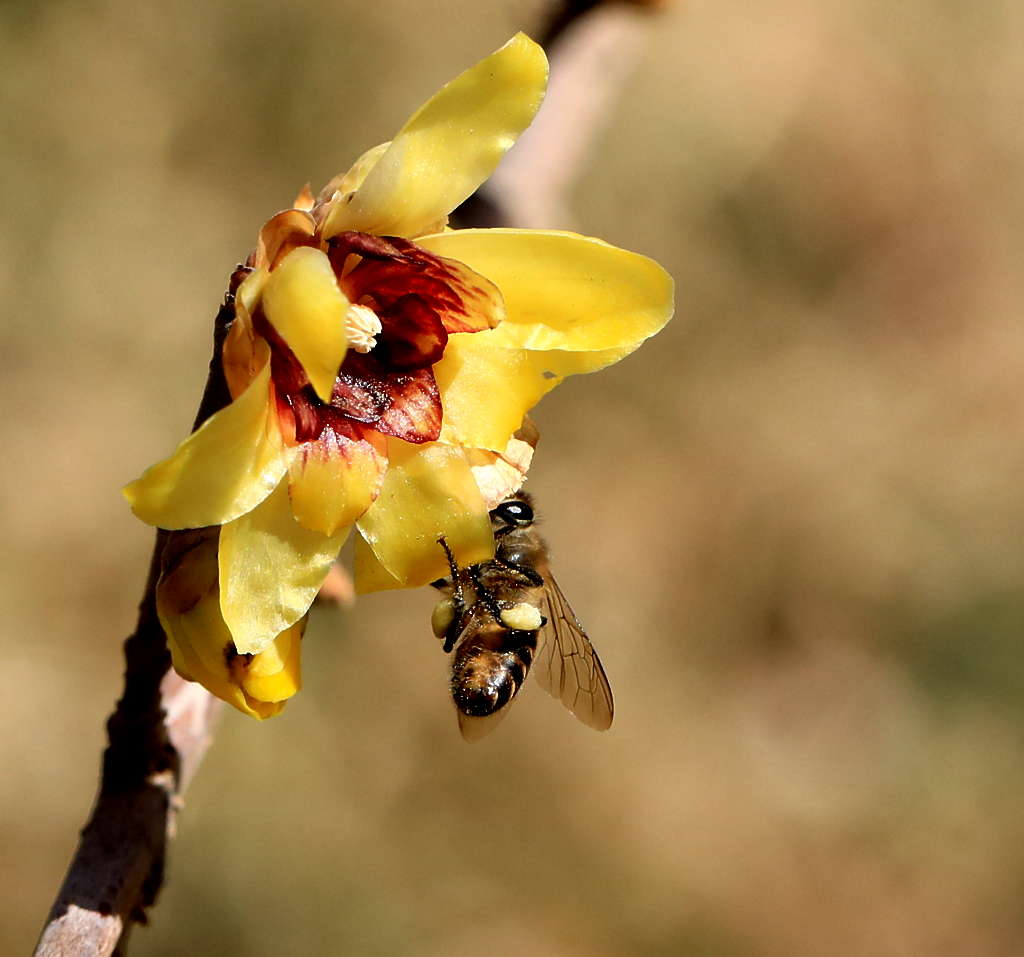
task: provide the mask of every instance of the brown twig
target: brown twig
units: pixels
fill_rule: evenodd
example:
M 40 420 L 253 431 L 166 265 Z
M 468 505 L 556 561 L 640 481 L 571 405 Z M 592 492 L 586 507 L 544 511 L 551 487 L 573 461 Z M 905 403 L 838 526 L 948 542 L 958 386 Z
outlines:
M 35 950 L 37 957 L 69 957 L 73 955 L 109 955 L 122 948 L 132 921 L 145 922 L 145 909 L 152 905 L 162 882 L 167 839 L 172 835 L 179 799 L 208 746 L 210 726 L 220 707 L 201 686 L 182 680 L 170 670 L 170 657 L 156 611 L 155 592 L 166 533 L 157 533 L 135 632 L 124 643 L 125 660 L 124 691 L 107 723 L 108 741 L 97 800 Z M 245 273 L 240 266 L 232 276 L 228 294 L 215 319 L 213 359 L 194 429 L 230 400 L 220 361 L 220 347 L 234 313 L 233 294 Z

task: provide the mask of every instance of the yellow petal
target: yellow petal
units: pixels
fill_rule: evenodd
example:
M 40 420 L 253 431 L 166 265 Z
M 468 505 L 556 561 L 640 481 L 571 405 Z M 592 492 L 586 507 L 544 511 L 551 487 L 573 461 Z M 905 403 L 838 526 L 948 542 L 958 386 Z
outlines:
M 319 195 L 318 201 L 322 203 L 346 201 L 346 194 L 354 191 L 361 186 L 366 177 L 382 156 L 391 145 L 390 141 L 378 145 L 364 152 L 345 173 L 336 175 L 324 186 Z
M 241 306 L 247 315 L 251 315 L 261 296 L 269 275 L 268 271 L 262 267 L 254 270 L 243 280 L 236 291 L 235 300 L 237 305 Z
M 621 358 L 635 347 L 594 352 L 534 351 L 503 347 L 492 343 L 500 329 L 450 336 L 444 356 L 434 369 L 444 411 L 440 442 L 501 452 L 520 425 L 525 414 L 568 375 L 591 372 Z
M 330 537 L 304 528 L 294 519 L 288 493 L 288 484 L 285 480 L 258 507 L 222 528 L 219 547 L 220 608 L 238 652 L 257 654 L 265 649 L 279 634 L 299 620 L 307 611 L 348 533 L 347 526 Z
M 232 661 L 233 674 L 249 698 L 262 702 L 281 702 L 291 697 L 301 689 L 301 641 L 308 618 L 304 616 L 300 621 L 284 631 L 262 652 L 250 658 L 240 655 Z
M 488 514 L 463 450 L 435 443 L 416 446 L 393 438 L 389 443 L 389 465 L 381 491 L 376 501 L 357 523 L 360 532 L 388 573 L 406 586 L 420 586 L 447 575 L 448 565 L 437 537 L 444 535 L 461 565 L 470 565 L 493 557 L 494 543 Z M 356 588 L 360 591 L 373 590 L 373 582 L 361 577 L 358 565 L 356 571 Z
M 123 493 L 137 516 L 149 524 L 168 529 L 192 528 L 229 522 L 253 508 L 276 486 L 287 467 L 287 454 L 282 442 L 275 411 L 269 402 L 270 363 L 266 363 L 242 395 L 212 416 L 167 459 L 151 467 L 139 478 L 125 487 Z
M 256 269 L 240 285 L 235 296 L 235 316 L 228 329 L 222 349 L 222 366 L 232 399 L 236 399 L 244 392 L 263 366 L 269 355 L 269 348 L 263 339 L 255 335 L 252 320 L 252 315 L 269 274 L 265 269 Z
M 211 652 L 201 657 L 197 652 L 196 642 L 209 635 L 209 628 L 213 621 L 199 622 L 192 616 L 174 623 L 162 619 L 175 671 L 186 679 L 200 683 L 213 695 L 231 705 L 243 713 L 261 720 L 279 714 L 284 703 L 268 702 L 250 696 L 235 681 L 227 663 L 231 657 L 230 637 L 226 646 L 218 650 L 211 648 Z
M 304 209 L 291 208 L 278 213 L 265 223 L 261 229 L 255 255 L 255 265 L 272 270 L 276 268 L 281 260 L 293 249 L 300 246 L 318 246 L 318 241 L 315 236 L 315 223 L 311 214 Z M 305 199 L 304 195 L 300 193 L 299 201 Z
M 315 204 L 315 200 L 309 183 L 306 183 L 299 192 L 293 202 L 293 208 L 309 212 Z
M 496 284 L 504 297 L 507 316 L 492 339 L 496 344 L 538 350 L 590 351 L 634 347 L 661 329 L 673 314 L 673 280 L 659 264 L 648 258 L 579 234 L 536 230 L 490 229 L 486 230 L 460 230 L 419 238 L 416 243 L 438 254 L 461 261 Z
M 521 32 L 504 46 L 450 82 L 412 116 L 377 161 L 349 201 L 336 203 L 326 218 L 323 234 L 327 238 L 345 230 L 357 230 L 374 234 L 413 237 L 438 227 L 447 214 L 476 190 L 532 120 L 542 100 L 547 78 L 547 61 L 541 48 Z
M 239 659 L 219 609 L 217 577 L 217 529 L 203 529 L 171 535 L 163 554 L 163 570 L 156 591 L 157 613 L 167 638 L 174 668 L 183 677 L 200 683 L 216 696 L 246 714 L 261 719 L 280 713 L 283 698 L 262 698 L 243 689 L 235 675 L 235 664 Z
M 380 562 L 372 549 L 361 535 L 357 535 L 354 540 L 354 582 L 357 592 L 363 594 L 386 590 L 400 589 L 406 587 L 404 583 L 392 575 Z
M 292 511 L 297 521 L 306 528 L 332 536 L 339 528 L 351 526 L 366 510 L 377 496 L 387 464 L 384 440 L 378 450 L 369 441 L 353 439 L 328 430 L 316 441 L 308 442 L 298 447 L 290 467 L 289 479 Z
M 289 252 L 270 276 L 263 290 L 263 306 L 268 320 L 285 341 L 303 367 L 317 395 L 325 402 L 329 402 L 338 371 L 347 349 L 347 340 L 344 321 L 349 302 L 339 288 L 328 256 L 317 248 L 299 247 Z
M 558 374 L 531 361 L 532 354 L 520 349 L 509 349 L 493 344 L 491 340 L 496 330 L 470 334 L 456 334 L 449 337 L 444 356 L 434 369 L 444 411 L 440 441 L 450 444 L 501 451 L 520 424 L 524 415 L 544 395 L 562 381 Z

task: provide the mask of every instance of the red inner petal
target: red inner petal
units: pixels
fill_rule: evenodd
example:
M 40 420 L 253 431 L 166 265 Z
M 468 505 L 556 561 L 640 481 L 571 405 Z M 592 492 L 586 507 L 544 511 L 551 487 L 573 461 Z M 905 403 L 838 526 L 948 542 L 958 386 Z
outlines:
M 346 258 L 351 255 L 358 255 L 368 259 L 399 259 L 403 257 L 403 251 L 388 237 L 380 237 L 348 230 L 333 237 L 328 242 L 328 254 L 337 275 L 343 275 Z
M 323 423 L 319 441 L 328 453 L 338 451 L 346 458 L 350 457 L 349 444 L 361 442 L 371 446 L 381 457 L 386 457 L 387 444 L 384 436 L 370 426 L 352 420 L 329 406 L 324 406 L 320 411 Z
M 442 358 L 448 338 L 448 334 L 436 312 L 418 294 L 409 294 L 401 297 L 385 307 L 377 309 L 382 326 L 378 349 L 384 362 L 400 369 L 412 369 L 431 366 Z
M 415 294 L 436 313 L 447 332 L 471 332 L 493 327 L 495 323 L 493 300 L 501 297 L 488 281 L 460 263 L 435 255 L 407 240 L 395 237 L 364 237 L 360 234 L 348 233 L 337 237 L 341 242 L 331 247 L 330 254 L 337 273 L 342 275 L 347 257 L 354 253 L 363 257 L 342 279 L 343 289 L 353 302 L 365 296 L 373 297 L 380 311 L 387 311 L 398 299 Z
M 365 392 L 386 395 L 389 403 L 382 410 L 373 426 L 381 433 L 416 443 L 436 440 L 440 432 L 442 414 L 441 397 L 431 368 L 405 371 L 392 369 L 372 355 L 349 354 L 342 368 L 342 378 L 348 377 Z
M 435 441 L 440 435 L 443 411 L 439 392 L 432 369 L 428 368 L 414 371 L 392 385 L 392 404 L 375 426 L 379 432 L 413 443 Z
M 384 384 L 375 378 L 369 380 L 353 373 L 353 365 L 347 357 L 333 391 L 331 401 L 331 406 L 350 418 L 366 423 L 375 423 L 391 403 L 391 398 Z

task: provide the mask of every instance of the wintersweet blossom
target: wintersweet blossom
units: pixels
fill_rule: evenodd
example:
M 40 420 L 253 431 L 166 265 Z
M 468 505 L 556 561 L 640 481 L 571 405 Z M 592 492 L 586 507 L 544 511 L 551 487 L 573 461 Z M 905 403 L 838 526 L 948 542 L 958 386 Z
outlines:
M 218 597 L 218 531 L 215 527 L 172 533 L 161 557 L 162 572 L 156 591 L 157 610 L 168 637 L 173 667 L 183 678 L 199 682 L 215 695 L 250 716 L 262 719 L 279 714 L 286 701 L 300 689 L 300 644 L 306 623 L 306 616 L 285 630 L 257 654 L 238 654 L 220 611 Z
M 488 508 L 520 482 L 525 468 L 514 437 L 531 406 L 568 375 L 595 371 L 626 356 L 669 321 L 673 307 L 672 280 L 656 262 L 592 238 L 565 232 L 510 229 L 449 230 L 446 217 L 485 180 L 540 107 L 548 74 L 541 47 L 521 34 L 449 83 L 413 115 L 392 140 L 365 153 L 348 172 L 333 179 L 316 198 L 306 189 L 293 206 L 267 221 L 235 297 L 235 314 L 220 356 L 232 401 L 124 491 L 139 518 L 166 530 L 216 528 L 217 577 L 202 579 L 204 605 L 167 597 L 160 610 L 178 669 L 250 713 L 261 711 L 252 701 L 279 701 L 283 686 L 241 699 L 240 654 L 250 673 L 262 655 L 296 663 L 274 674 L 297 676 L 297 630 L 351 527 L 356 526 L 356 589 L 422 586 L 446 573 L 446 559 L 436 540 L 443 533 L 460 564 L 471 565 L 494 554 Z M 481 463 L 507 464 L 508 488 L 478 484 Z M 208 574 L 211 539 L 206 538 L 192 560 Z

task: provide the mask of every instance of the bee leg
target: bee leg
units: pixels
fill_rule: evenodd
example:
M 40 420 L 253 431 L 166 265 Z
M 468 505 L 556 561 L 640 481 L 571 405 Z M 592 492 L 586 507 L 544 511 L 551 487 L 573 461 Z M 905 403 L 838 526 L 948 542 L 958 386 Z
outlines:
M 433 587 L 441 589 L 452 588 L 452 598 L 460 609 L 465 607 L 465 599 L 462 578 L 459 567 L 453 553 L 444 536 L 438 537 L 438 542 L 445 552 L 450 568 L 450 580 L 440 579 L 432 583 Z
M 502 607 L 498 600 L 480 579 L 482 565 L 470 566 L 468 570 L 478 600 L 483 603 L 494 620 L 500 624 Z M 488 566 L 496 563 L 489 561 Z
M 453 553 L 444 536 L 438 537 L 438 542 L 444 550 L 448 560 L 451 576 L 450 580 L 440 579 L 432 584 L 436 587 L 445 590 L 450 589 L 450 596 L 454 613 L 454 617 L 446 632 L 443 647 L 444 653 L 451 653 L 458 637 L 461 622 L 466 610 L 465 592 L 462 575 Z
M 528 584 L 535 587 L 543 586 L 545 583 L 543 576 L 531 568 L 524 565 L 509 562 L 505 562 L 495 559 L 493 563 L 511 573 L 518 575 Z

